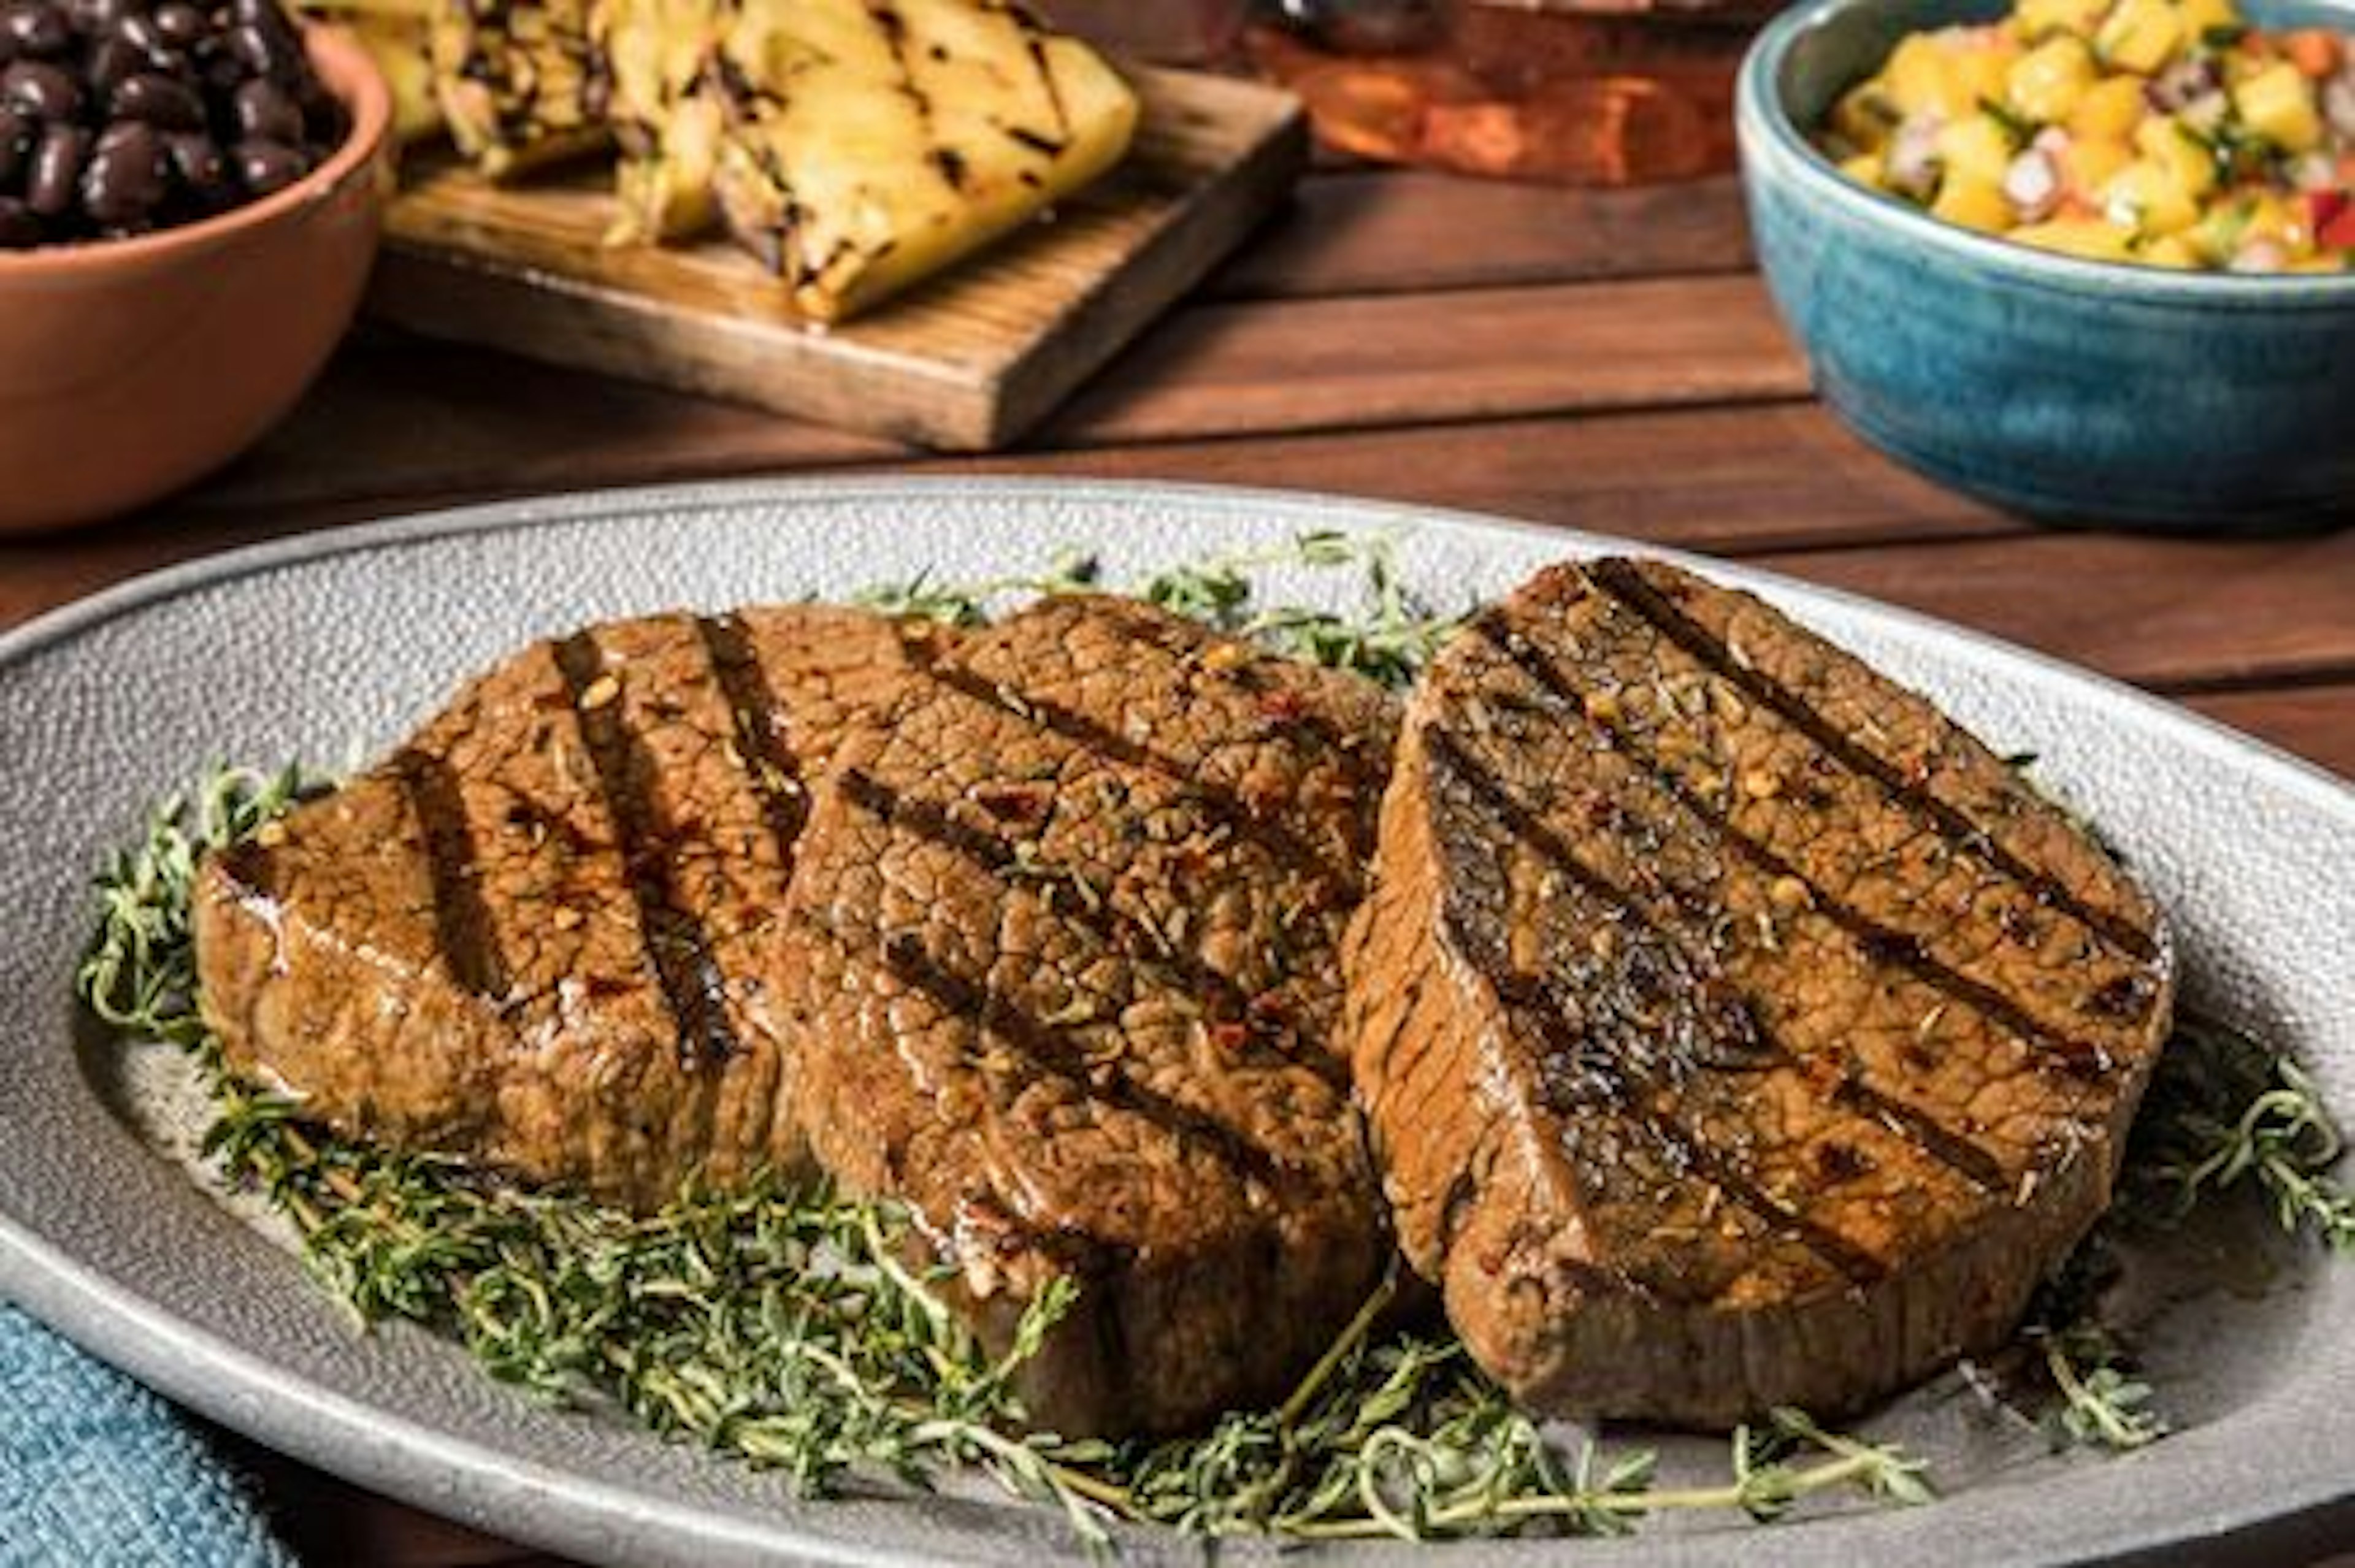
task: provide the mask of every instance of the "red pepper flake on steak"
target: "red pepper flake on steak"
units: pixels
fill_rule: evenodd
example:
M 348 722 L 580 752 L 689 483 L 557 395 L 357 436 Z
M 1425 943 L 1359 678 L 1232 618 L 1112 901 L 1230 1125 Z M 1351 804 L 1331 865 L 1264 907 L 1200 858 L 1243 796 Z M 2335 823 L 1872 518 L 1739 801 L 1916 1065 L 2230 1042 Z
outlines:
M 2030 1290 L 2107 1204 L 2127 1127 L 2169 1024 L 2172 960 L 2154 905 L 2083 832 L 1934 708 L 1752 598 L 1658 563 L 1605 560 L 1553 569 L 1476 617 L 1440 656 L 1409 706 L 1370 893 L 1349 936 L 1347 1040 L 1403 1251 L 1434 1282 L 1473 1356 L 1519 1399 L 1542 1411 L 1723 1426 L 1779 1403 L 1839 1414 L 2008 1337 Z
M 847 610 L 795 607 L 621 621 L 531 647 L 474 681 L 389 759 L 287 817 L 275 839 L 210 859 L 195 900 L 203 1009 L 235 1067 L 273 1077 L 302 1095 L 308 1112 L 355 1136 L 451 1154 L 642 1209 L 664 1203 L 693 1170 L 725 1182 L 761 1168 L 807 1168 L 791 1059 L 781 1040 L 781 913 L 814 779 L 852 716 L 890 698 L 942 633 Z
M 788 909 L 804 1100 L 815 1156 L 856 1191 L 903 1200 L 963 1274 L 963 1307 L 1001 1341 L 1028 1301 L 1057 1274 L 1079 1277 L 1080 1302 L 1031 1368 L 1024 1393 L 1036 1421 L 1064 1432 L 1174 1432 L 1282 1396 L 1359 1305 L 1390 1253 L 1378 1192 L 1332 1031 L 1340 1008 L 1338 939 L 1360 893 L 1396 726 L 1391 702 L 1367 681 L 1263 654 L 1129 600 L 1054 599 L 940 651 L 922 682 L 880 721 L 845 741 L 810 820 Z

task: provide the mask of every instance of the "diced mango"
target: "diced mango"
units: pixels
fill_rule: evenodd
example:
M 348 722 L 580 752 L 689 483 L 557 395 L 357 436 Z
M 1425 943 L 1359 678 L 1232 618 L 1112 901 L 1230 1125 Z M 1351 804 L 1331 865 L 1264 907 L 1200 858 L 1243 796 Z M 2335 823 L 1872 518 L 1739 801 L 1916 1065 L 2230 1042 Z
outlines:
M 2294 249 L 2305 226 L 2297 212 L 2271 191 L 2259 191 L 2245 197 L 2238 207 L 2239 219 L 2236 243 L 2243 245 L 2254 240 L 2267 240 Z
M 2006 91 L 2008 104 L 2019 115 L 2040 123 L 2051 123 L 2066 118 L 2097 80 L 2096 67 L 2086 44 L 2076 36 L 2062 35 L 2048 39 L 2015 60 L 2007 74 Z
M 2060 152 L 2057 160 L 2064 189 L 2091 202 L 2116 174 L 2133 161 L 2133 153 L 2124 142 L 2104 137 L 2077 137 Z
M 2155 74 L 2168 63 L 2185 38 L 2184 22 L 2168 0 L 2119 0 L 2095 34 L 2094 46 L 2101 58 L 2114 67 L 2147 75 Z
M 1944 126 L 1935 138 L 1935 146 L 1949 178 L 1960 177 L 1999 186 L 2017 151 L 2012 136 L 1995 117 L 1980 112 Z
M 2014 14 L 2021 35 L 2031 43 L 2054 33 L 2067 33 L 2089 37 L 2110 0 L 2019 0 Z
M 2132 229 L 2102 219 L 2063 219 L 2011 229 L 2008 238 L 2036 248 L 2092 260 L 2125 261 L 2131 259 Z
M 1962 98 L 1952 68 L 1952 55 L 1932 35 L 1915 34 L 1898 43 L 1881 78 L 1888 95 L 1904 118 L 1925 114 L 1950 119 L 1977 106 L 1974 100 Z
M 1843 95 L 1835 108 L 1831 120 L 1833 130 L 1852 146 L 1867 152 L 1881 148 L 1901 115 L 1877 81 L 1869 81 Z
M 1944 181 L 1931 209 L 1934 215 L 1964 227 L 1988 233 L 1999 232 L 2012 226 L 2017 215 L 1998 184 L 1971 176 L 1950 174 Z
M 2200 217 L 2198 202 L 2177 183 L 2164 165 L 2141 158 L 2114 176 L 2100 192 L 2104 216 L 2147 237 L 2175 234 L 2191 227 Z
M 2177 184 L 2196 200 L 2208 195 L 2216 186 L 2218 177 L 2215 155 L 2208 146 L 2194 137 L 2179 122 L 2169 115 L 2153 115 L 2146 118 L 2135 132 L 2135 144 L 2144 156 L 2166 169 Z
M 2073 136 L 2107 138 L 2124 141 L 2147 112 L 2142 81 L 2131 77 L 2105 79 L 2086 90 L 2068 115 L 2068 127 Z
M 2204 257 L 2179 234 L 2160 238 L 2144 246 L 2135 253 L 2137 258 L 2147 264 L 2176 270 L 2199 270 L 2207 264 Z
M 2292 63 L 2282 61 L 2267 66 L 2232 89 L 2232 101 L 2244 125 L 2293 155 L 2310 151 L 2320 144 L 2325 131 L 2312 87 Z

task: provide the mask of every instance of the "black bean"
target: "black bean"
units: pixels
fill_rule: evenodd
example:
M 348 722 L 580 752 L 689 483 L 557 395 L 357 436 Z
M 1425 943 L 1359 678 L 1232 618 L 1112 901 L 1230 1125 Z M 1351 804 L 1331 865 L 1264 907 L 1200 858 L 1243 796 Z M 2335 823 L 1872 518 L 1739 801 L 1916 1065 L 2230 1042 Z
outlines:
M 131 0 L 65 0 L 65 10 L 71 25 L 86 37 L 98 37 L 112 34 L 119 23 L 132 9 Z
M 90 218 L 104 227 L 118 229 L 144 219 L 163 199 L 167 190 L 164 145 L 155 128 L 137 121 L 120 121 L 101 134 L 81 178 L 83 207 Z
M 184 50 L 192 48 L 211 36 L 212 28 L 204 13 L 197 6 L 181 0 L 168 0 L 155 10 L 153 19 L 156 31 L 170 47 Z
M 0 108 L 0 190 L 14 188 L 20 182 L 31 155 L 35 138 L 35 127 L 23 116 L 12 110 Z
M 184 189 L 208 206 L 232 196 L 228 161 L 212 137 L 201 132 L 170 133 L 165 137 L 166 156 L 173 175 Z
M 44 61 L 19 59 L 0 69 L 0 102 L 30 117 L 49 122 L 72 120 L 80 108 L 81 93 L 72 78 L 61 67 Z
M 10 9 L 0 22 L 0 37 L 16 58 L 54 59 L 69 51 L 74 40 L 72 29 L 63 15 L 47 5 L 18 5 Z
M 0 249 L 23 249 L 39 244 L 44 237 L 44 227 L 39 218 L 19 198 L 0 196 Z
M 34 153 L 27 183 L 26 205 L 43 218 L 57 218 L 74 208 L 78 182 L 89 152 L 92 133 L 83 127 L 69 123 L 53 123 L 47 127 Z
M 151 59 L 167 56 L 174 52 L 174 48 L 165 37 L 153 16 L 136 9 L 126 12 L 114 26 L 115 35 L 138 48 Z
M 240 84 L 233 94 L 235 122 L 241 140 L 282 143 L 297 146 L 304 141 L 304 115 L 290 93 L 276 83 L 262 80 L 252 80 Z
M 241 24 L 231 28 L 227 37 L 228 52 L 255 76 L 283 80 L 290 76 L 301 56 L 299 48 L 284 30 L 259 21 Z
M 196 130 L 206 125 L 206 107 L 196 91 L 181 81 L 151 71 L 130 77 L 114 89 L 110 99 L 110 110 L 115 117 L 138 121 L 164 129 Z
M 265 196 L 298 181 L 310 168 L 309 159 L 298 149 L 272 142 L 240 142 L 233 155 L 239 184 L 252 197 Z
M 154 65 L 140 49 L 120 37 L 109 36 L 100 40 L 90 52 L 84 72 L 94 91 L 110 96 L 121 84 L 135 75 L 150 72 Z

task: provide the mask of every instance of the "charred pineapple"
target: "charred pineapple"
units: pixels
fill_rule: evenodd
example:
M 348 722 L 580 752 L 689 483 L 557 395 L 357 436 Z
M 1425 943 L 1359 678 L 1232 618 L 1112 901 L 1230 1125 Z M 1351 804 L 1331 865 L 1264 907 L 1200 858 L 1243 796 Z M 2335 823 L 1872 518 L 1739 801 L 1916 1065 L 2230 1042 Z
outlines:
M 595 0 L 590 23 L 592 51 L 609 87 L 604 109 L 621 155 L 615 174 L 619 215 L 608 239 L 616 244 L 688 238 L 713 226 L 718 218 L 714 184 L 723 127 L 723 109 L 714 66 L 722 22 L 735 13 L 733 0 Z
M 1019 224 L 1108 169 L 1124 152 L 1137 119 L 1138 102 L 1122 79 L 1086 45 L 1040 27 L 1014 5 L 986 0 L 746 0 L 723 36 L 715 69 L 730 119 L 716 173 L 719 201 L 734 235 L 790 285 L 796 308 L 819 320 L 838 320 L 873 304 Z
M 591 69 L 586 0 L 441 0 L 432 29 L 432 62 L 442 112 L 459 150 L 493 178 L 502 178 L 601 146 L 607 141 L 602 101 L 602 82 Z
M 306 17 L 346 31 L 364 48 L 386 80 L 391 94 L 394 134 L 404 144 L 423 141 L 442 129 L 431 59 L 432 0 L 308 0 L 297 8 Z

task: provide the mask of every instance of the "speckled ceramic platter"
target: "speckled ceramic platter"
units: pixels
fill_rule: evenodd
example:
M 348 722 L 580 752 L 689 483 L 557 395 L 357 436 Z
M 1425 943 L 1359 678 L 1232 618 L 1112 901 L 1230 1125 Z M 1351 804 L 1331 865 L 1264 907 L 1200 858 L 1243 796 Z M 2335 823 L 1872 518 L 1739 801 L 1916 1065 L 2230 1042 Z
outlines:
M 1119 577 L 1314 528 L 1394 532 L 1407 578 L 1445 606 L 1508 586 L 1544 560 L 1608 548 L 1610 541 L 1359 502 L 1199 489 L 955 482 L 754 485 L 581 497 L 418 518 L 232 554 L 127 585 L 0 638 L 0 1290 L 86 1346 L 224 1424 L 361 1482 L 506 1535 L 596 1561 L 637 1563 L 1034 1562 L 1072 1550 L 1059 1519 L 986 1493 L 799 1502 L 778 1479 L 651 1438 L 613 1419 L 540 1408 L 480 1377 L 454 1349 L 405 1328 L 360 1334 L 286 1255 L 159 1150 L 124 1051 L 78 1021 L 68 982 L 88 922 L 87 875 L 154 798 L 213 760 L 346 762 L 396 738 L 471 670 L 529 638 L 618 613 L 830 594 L 923 571 L 952 581 L 1039 568 L 1063 545 L 1097 549 Z M 1327 1561 L 1627 1563 L 2033 1563 L 2149 1555 L 2275 1562 L 2355 1546 L 2355 1267 L 2261 1245 L 2259 1222 L 2187 1241 L 2149 1280 L 2138 1336 L 2178 1434 L 2127 1458 L 2051 1455 L 2035 1433 L 1953 1376 L 1901 1402 L 1869 1425 L 1931 1456 L 1945 1499 L 1921 1509 L 1857 1510 L 1764 1529 L 1719 1520 L 1612 1541 L 1370 1548 Z M 1926 620 L 1728 568 L 1717 569 L 1929 692 L 1999 749 L 2038 752 L 2040 778 L 2097 819 L 2167 905 L 2179 935 L 2190 1003 L 2296 1048 L 2342 1109 L 2355 1106 L 2355 793 L 2282 755 L 2103 681 Z M 1195 1561 L 1189 1543 L 1142 1533 L 1124 1543 L 1129 1562 Z M 1267 580 L 1269 596 L 1307 602 L 1349 585 L 1308 576 Z

